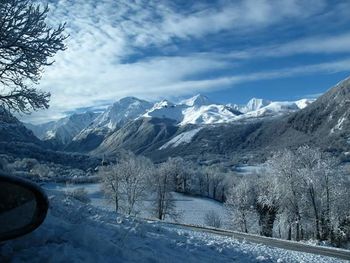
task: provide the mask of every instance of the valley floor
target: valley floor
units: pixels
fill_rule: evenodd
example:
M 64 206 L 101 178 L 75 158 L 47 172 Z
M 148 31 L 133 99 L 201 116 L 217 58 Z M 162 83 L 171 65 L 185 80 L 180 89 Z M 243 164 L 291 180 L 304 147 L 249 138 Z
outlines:
M 336 259 L 280 249 L 244 242 L 240 242 L 231 238 L 195 232 L 174 226 L 119 216 L 112 212 L 105 210 L 101 210 L 91 205 L 86 205 L 72 198 L 66 197 L 62 192 L 49 190 L 50 210 L 47 218 L 42 226 L 31 234 L 16 240 L 5 243 L 0 246 L 0 262 L 131 262 L 315 262 L 319 263 L 328 262 L 342 262 Z

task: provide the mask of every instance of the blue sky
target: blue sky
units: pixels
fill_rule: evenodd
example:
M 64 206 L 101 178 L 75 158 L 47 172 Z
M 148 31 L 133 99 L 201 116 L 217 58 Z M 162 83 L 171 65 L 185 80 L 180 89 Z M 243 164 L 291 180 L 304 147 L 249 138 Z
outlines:
M 49 19 L 52 24 L 66 22 L 70 37 L 67 43 L 68 49 L 58 54 L 54 65 L 46 69 L 39 87 L 52 93 L 51 108 L 47 111 L 40 111 L 25 118 L 34 122 L 40 122 L 61 117 L 67 112 L 86 107 L 103 106 L 126 96 L 134 96 L 152 101 L 164 98 L 175 100 L 199 93 L 205 94 L 214 101 L 226 103 L 246 103 L 252 96 L 273 100 L 294 100 L 305 97 L 311 97 L 324 92 L 339 81 L 350 75 L 350 1 L 300 0 L 187 1 L 105 0 L 49 0 L 51 11 Z

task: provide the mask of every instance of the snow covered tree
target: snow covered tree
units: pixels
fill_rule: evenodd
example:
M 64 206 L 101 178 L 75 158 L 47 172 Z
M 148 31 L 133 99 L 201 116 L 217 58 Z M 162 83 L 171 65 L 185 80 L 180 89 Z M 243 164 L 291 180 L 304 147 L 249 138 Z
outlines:
M 221 218 L 215 211 L 211 210 L 204 215 L 204 221 L 205 225 L 217 228 L 220 228 L 222 226 L 222 222 Z
M 232 219 L 232 223 L 235 229 L 240 229 L 240 231 L 247 233 L 251 231 L 249 229 L 251 225 L 251 221 L 257 218 L 255 208 L 254 209 L 255 204 L 256 196 L 254 180 L 256 178 L 254 175 L 254 179 L 249 178 L 245 178 L 241 179 L 239 183 L 231 188 L 229 194 L 225 203 L 225 207 L 229 214 Z
M 117 165 L 118 170 L 121 174 L 120 178 L 121 178 L 120 184 L 123 195 L 124 202 L 122 204 L 122 209 L 125 214 L 129 215 L 138 213 L 136 208 L 136 204 L 143 200 L 146 190 L 147 185 L 146 185 L 149 174 L 152 170 L 152 164 L 150 160 L 144 157 L 140 156 L 136 156 L 130 153 L 130 155 L 121 160 Z
M 140 211 L 136 205 L 141 203 L 146 193 L 147 183 L 147 179 L 152 171 L 152 163 L 147 158 L 140 156 L 136 156 L 130 153 L 126 156 L 125 156 L 115 164 L 105 167 L 101 167 L 99 173 L 102 183 L 103 189 L 106 194 L 115 204 L 115 208 L 116 212 L 120 211 L 127 215 L 136 214 Z
M 302 187 L 304 195 L 303 194 L 306 205 L 305 209 L 311 208 L 311 213 L 306 213 L 312 218 L 314 225 L 314 237 L 319 240 L 329 239 L 332 231 L 331 222 L 331 211 L 334 203 L 334 199 L 337 195 L 339 188 L 336 184 L 342 178 L 339 178 L 338 166 L 338 162 L 334 159 L 321 152 L 318 148 L 311 148 L 308 146 L 303 146 L 298 148 L 296 153 L 298 162 L 297 163 L 297 170 L 302 180 Z
M 119 170 L 117 165 L 113 164 L 108 166 L 103 166 L 99 168 L 98 175 L 102 183 L 102 188 L 105 194 L 109 199 L 109 200 L 113 202 L 115 207 L 115 211 L 118 213 L 120 210 L 120 204 L 122 196 L 121 185 L 122 176 L 122 172 Z
M 338 168 L 339 164 L 337 160 L 324 153 L 319 149 L 306 146 L 301 146 L 296 151 L 288 150 L 284 150 L 276 153 L 268 160 L 268 169 L 271 174 L 271 178 L 275 179 L 278 195 L 280 220 L 288 223 L 288 239 L 294 239 L 299 240 L 307 238 L 315 238 L 319 240 L 332 240 L 334 236 L 335 230 L 338 227 L 343 209 L 348 212 L 348 208 L 343 203 L 339 204 L 336 200 L 346 199 L 346 195 L 340 182 L 344 181 L 344 177 Z M 294 228 L 294 236 L 292 233 Z
M 213 199 L 217 199 L 220 188 L 224 179 L 225 178 L 223 168 L 215 165 L 212 166 L 208 167 L 209 179 L 209 183 L 211 187 L 212 191 L 211 196 Z
M 171 167 L 168 172 L 171 172 L 171 176 L 174 178 L 175 184 L 175 191 L 183 193 L 190 193 L 191 185 L 191 177 L 193 174 L 190 165 L 190 163 L 186 162 L 183 158 L 179 157 L 175 157 L 173 158 L 169 158 L 167 161 L 167 166 Z
M 164 220 L 166 216 L 172 217 L 176 220 L 177 216 L 175 209 L 175 202 L 173 198 L 172 192 L 175 188 L 174 178 L 171 173 L 172 166 L 170 166 L 168 162 L 166 162 L 161 164 L 150 176 L 149 179 L 151 187 L 152 193 L 155 197 L 153 204 L 153 211 L 156 217 L 161 220 Z
M 259 178 L 258 182 L 256 185 L 257 197 L 255 201 L 255 208 L 259 216 L 260 234 L 264 236 L 271 237 L 273 236 L 273 229 L 274 225 L 279 209 L 279 201 L 278 192 L 276 188 L 277 185 L 274 179 L 266 175 Z
M 34 4 L 27 0 L 2 0 L 0 3 L 0 85 L 1 89 L 0 98 L 0 104 L 9 110 L 21 112 L 26 112 L 43 108 L 48 108 L 50 94 L 45 92 L 40 91 L 30 86 L 31 83 L 36 84 L 39 82 L 43 71 L 43 67 L 51 65 L 55 62 L 51 59 L 59 50 L 65 50 L 64 40 L 68 37 L 62 33 L 65 27 L 64 23 L 55 28 L 48 26 L 46 21 L 49 10 L 47 6 L 42 9 L 38 4 Z
M 297 171 L 296 162 L 297 164 L 296 156 L 294 152 L 286 149 L 275 153 L 267 162 L 269 175 L 276 184 L 279 194 L 278 198 L 280 207 L 280 213 L 284 213 L 285 221 L 289 223 L 288 228 L 288 239 L 292 239 L 292 228 L 296 229 L 295 230 L 295 240 L 301 240 L 302 230 L 301 224 L 302 210 L 301 206 L 302 200 L 302 191 L 301 187 L 302 181 Z

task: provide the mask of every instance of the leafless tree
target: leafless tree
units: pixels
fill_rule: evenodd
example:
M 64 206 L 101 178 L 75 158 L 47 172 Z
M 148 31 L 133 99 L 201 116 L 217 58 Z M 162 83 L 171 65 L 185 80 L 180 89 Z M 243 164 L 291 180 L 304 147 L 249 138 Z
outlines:
M 218 228 L 222 227 L 222 220 L 220 216 L 215 211 L 211 210 L 207 212 L 204 217 L 204 221 L 205 225 L 213 227 Z
M 256 212 L 254 208 L 256 198 L 255 185 L 253 182 L 255 175 L 253 180 L 250 178 L 244 178 L 235 186 L 231 187 L 230 192 L 225 203 L 225 208 L 227 209 L 228 213 L 232 219 L 232 223 L 235 228 L 239 228 L 240 231 L 248 233 L 249 232 L 250 224 L 253 218 L 257 218 Z
M 172 192 L 175 190 L 175 185 L 174 178 L 171 173 L 172 166 L 170 166 L 168 162 L 164 162 L 150 175 L 150 181 L 152 192 L 155 196 L 154 202 L 153 211 L 155 215 L 158 219 L 163 220 L 168 216 L 174 219 L 178 216 L 175 209 L 176 208 L 175 203 Z
M 274 180 L 279 191 L 279 195 L 280 211 L 287 218 L 285 221 L 289 222 L 288 231 L 288 239 L 292 239 L 292 229 L 295 228 L 295 239 L 300 240 L 302 236 L 302 194 L 301 185 L 302 181 L 299 174 L 297 173 L 297 169 L 296 165 L 297 161 L 297 155 L 292 151 L 287 149 L 277 152 L 275 152 L 271 158 L 267 162 L 268 167 L 268 171 L 272 180 Z
M 56 28 L 50 27 L 46 22 L 49 10 L 47 5 L 43 8 L 29 0 L 1 0 L 0 5 L 0 104 L 9 110 L 27 113 L 33 110 L 49 107 L 48 103 L 51 94 L 35 89 L 31 84 L 38 84 L 43 72 L 43 67 L 52 65 L 55 62 L 51 59 L 57 52 L 66 49 L 64 41 L 67 37 L 63 32 L 65 28 L 65 24 L 61 24 Z
M 128 215 L 136 214 L 140 211 L 136 205 L 141 203 L 146 192 L 146 181 L 150 172 L 152 171 L 152 163 L 147 158 L 134 155 L 130 153 L 115 164 L 106 167 L 102 167 L 99 172 L 102 183 L 103 189 L 106 194 L 115 204 L 115 208 L 116 212 L 122 212 Z
M 120 209 L 120 202 L 122 193 L 121 188 L 122 173 L 121 172 L 115 164 L 112 164 L 108 166 L 103 166 L 99 168 L 98 175 L 99 176 L 102 183 L 102 188 L 105 194 L 109 199 L 109 200 L 113 202 L 115 206 L 115 211 L 118 213 Z

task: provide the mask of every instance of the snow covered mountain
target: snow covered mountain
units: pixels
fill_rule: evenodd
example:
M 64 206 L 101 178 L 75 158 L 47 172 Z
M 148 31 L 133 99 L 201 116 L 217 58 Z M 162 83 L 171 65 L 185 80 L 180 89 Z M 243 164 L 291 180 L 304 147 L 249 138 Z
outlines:
M 200 94 L 198 94 L 188 99 L 182 101 L 178 104 L 186 105 L 190 107 L 196 106 L 199 107 L 204 105 L 208 105 L 213 104 L 209 99 L 208 97 Z
M 243 119 L 261 118 L 263 117 L 283 115 L 284 114 L 295 112 L 304 108 L 311 104 L 315 100 L 307 99 L 303 99 L 296 101 L 273 102 L 261 100 L 254 99 L 249 101 L 247 105 L 243 108 L 245 112 L 241 117 Z
M 263 99 L 253 98 L 245 105 L 230 104 L 227 106 L 230 106 L 243 113 L 251 112 L 252 111 L 256 111 L 264 107 L 269 105 L 271 102 L 271 101 Z
M 305 107 L 313 101 L 307 99 L 294 102 L 272 102 L 267 100 L 254 98 L 245 105 L 227 105 L 211 102 L 208 97 L 201 95 L 197 95 L 188 99 L 183 100 L 176 104 L 167 100 L 163 100 L 153 104 L 149 102 L 132 97 L 126 97 L 116 102 L 98 115 L 90 113 L 69 116 L 57 122 L 52 122 L 39 126 L 32 127 L 29 123 L 27 127 L 32 129 L 36 134 L 41 139 L 59 142 L 63 149 L 70 151 L 89 152 L 96 149 L 101 152 L 107 149 L 112 149 L 126 145 L 135 145 L 135 140 L 141 143 L 145 148 L 151 142 L 155 143 L 164 140 L 166 147 L 174 144 L 167 145 L 166 140 L 172 136 L 176 130 L 188 132 L 187 126 L 201 127 L 219 124 L 259 120 L 265 118 L 284 115 L 298 110 Z M 134 138 L 134 134 L 138 134 L 137 138 Z M 128 122 L 134 123 L 127 126 Z M 167 127 L 168 124 L 173 128 Z M 130 138 L 134 140 L 129 142 Z M 150 138 L 153 136 L 157 138 Z M 189 137 L 184 135 L 185 138 Z M 181 136 L 181 134 L 175 134 Z
M 227 123 L 249 119 L 273 116 L 285 114 L 297 111 L 309 105 L 313 101 L 311 100 L 303 99 L 298 101 L 286 102 L 272 102 L 267 100 L 254 98 L 252 99 L 245 105 L 230 104 L 226 105 L 211 103 L 207 97 L 201 95 L 197 95 L 189 99 L 182 101 L 178 104 L 174 104 L 166 100 L 157 103 L 148 111 L 142 117 L 151 118 L 164 118 L 176 120 L 181 127 L 189 124 L 200 125 Z
M 29 129 L 31 129 L 38 138 L 43 140 L 52 142 L 64 145 L 70 142 L 79 132 L 90 124 L 99 114 L 91 112 L 87 112 L 79 114 L 73 114 L 57 121 L 54 121 L 38 125 L 26 124 L 24 125 Z
M 135 119 L 152 107 L 152 103 L 132 97 L 126 97 L 116 102 L 105 110 L 102 114 L 99 115 L 93 122 L 74 137 L 71 143 L 67 146 L 67 150 L 74 151 L 88 151 L 93 149 L 97 147 L 109 133 L 113 132 L 117 127 L 121 127 L 129 121 Z
M 189 99 L 181 101 L 179 104 L 174 104 L 166 100 L 160 102 L 155 104 L 152 108 L 143 115 L 143 117 L 150 118 L 165 118 L 174 120 L 178 122 L 180 126 L 184 126 L 190 124 L 202 125 L 209 124 L 227 123 L 233 120 L 242 113 L 238 111 L 227 106 L 213 103 L 211 103 L 207 97 L 201 95 L 197 95 Z
M 147 110 L 151 108 L 152 104 L 149 102 L 132 97 L 126 97 L 116 102 L 111 106 L 104 112 L 90 125 L 89 129 L 94 128 L 98 128 L 105 127 L 111 130 L 123 125 L 129 120 L 134 119 Z

